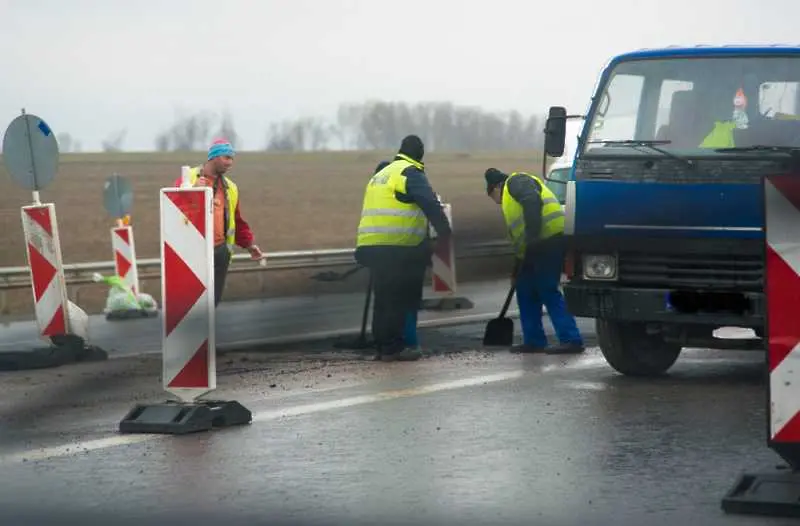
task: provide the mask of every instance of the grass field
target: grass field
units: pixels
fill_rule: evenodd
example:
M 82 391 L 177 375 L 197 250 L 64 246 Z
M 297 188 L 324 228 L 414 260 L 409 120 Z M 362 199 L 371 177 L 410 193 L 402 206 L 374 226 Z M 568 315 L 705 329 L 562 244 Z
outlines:
M 390 158 L 393 152 L 370 152 L 322 152 L 295 154 L 240 153 L 230 175 L 240 186 L 242 212 L 256 234 L 257 242 L 266 252 L 292 250 L 353 247 L 365 183 L 379 160 Z M 58 176 L 51 186 L 41 192 L 42 201 L 55 203 L 64 263 L 112 260 L 109 229 L 114 221 L 103 208 L 103 183 L 114 172 L 129 178 L 134 189 L 132 219 L 138 258 L 159 257 L 158 189 L 171 184 L 180 174 L 180 166 L 200 164 L 204 159 L 204 153 L 183 153 L 65 154 L 61 156 Z M 490 165 L 506 171 L 523 170 L 540 173 L 541 156 L 538 152 L 497 153 L 431 153 L 426 156 L 426 170 L 433 188 L 453 207 L 456 245 L 502 239 L 504 234 L 500 209 L 485 195 L 483 173 Z M 19 207 L 31 202 L 30 193 L 17 186 L 1 165 L 0 178 L 4 183 L 4 190 L 0 196 L 0 230 L 3 242 L 0 248 L 0 267 L 26 265 Z M 254 289 L 254 276 L 233 276 L 225 293 L 226 300 L 342 289 L 337 285 L 315 284 L 301 272 L 276 271 L 270 274 L 266 286 Z M 6 314 L 33 314 L 30 289 L 9 293 Z M 90 312 L 101 308 L 105 292 L 92 285 L 76 302 Z M 458 277 L 465 279 L 490 268 L 489 261 L 483 260 L 473 265 L 463 265 Z M 156 279 L 143 284 L 146 291 L 159 297 L 160 285 Z

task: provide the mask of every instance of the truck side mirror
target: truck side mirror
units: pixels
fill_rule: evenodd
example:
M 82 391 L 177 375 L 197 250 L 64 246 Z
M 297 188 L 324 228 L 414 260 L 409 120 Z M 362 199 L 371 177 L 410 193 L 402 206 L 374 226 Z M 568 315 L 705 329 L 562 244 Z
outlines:
M 553 157 L 559 157 L 563 155 L 565 147 L 566 125 L 567 113 L 564 107 L 555 106 L 550 108 L 544 132 L 545 138 L 545 145 L 544 147 L 546 155 Z

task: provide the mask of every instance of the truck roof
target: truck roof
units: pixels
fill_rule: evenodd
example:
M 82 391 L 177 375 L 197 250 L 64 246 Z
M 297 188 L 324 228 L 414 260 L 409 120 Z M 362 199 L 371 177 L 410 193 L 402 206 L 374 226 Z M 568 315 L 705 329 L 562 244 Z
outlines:
M 613 59 L 612 63 L 633 59 L 687 56 L 715 56 L 750 54 L 776 55 L 795 54 L 800 54 L 800 44 L 747 45 L 731 44 L 718 46 L 701 45 L 691 46 L 670 46 L 659 48 L 647 48 L 625 53 L 618 55 Z

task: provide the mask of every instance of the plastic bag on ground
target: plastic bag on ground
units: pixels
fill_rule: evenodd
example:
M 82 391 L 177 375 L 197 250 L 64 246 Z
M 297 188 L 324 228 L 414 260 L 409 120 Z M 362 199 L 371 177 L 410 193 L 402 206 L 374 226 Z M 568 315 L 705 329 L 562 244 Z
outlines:
M 158 309 L 157 303 L 151 295 L 143 293 L 135 294 L 124 282 L 118 275 L 106 277 L 96 273 L 93 277 L 96 282 L 103 282 L 110 286 L 110 288 L 104 311 L 106 314 L 114 312 L 131 311 L 136 310 L 140 311 L 153 312 Z

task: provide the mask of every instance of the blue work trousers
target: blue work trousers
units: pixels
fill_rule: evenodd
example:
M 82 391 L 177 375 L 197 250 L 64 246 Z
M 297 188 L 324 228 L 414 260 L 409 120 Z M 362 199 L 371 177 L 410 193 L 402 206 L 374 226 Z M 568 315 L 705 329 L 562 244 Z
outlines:
M 583 344 L 582 337 L 577 326 L 575 318 L 568 312 L 564 298 L 559 288 L 563 262 L 563 251 L 549 247 L 541 253 L 534 256 L 518 271 L 516 279 L 516 294 L 523 334 L 523 344 L 544 349 L 548 343 L 542 320 L 542 306 L 545 306 L 560 344 Z
M 404 342 L 407 347 L 418 347 L 417 326 L 418 309 L 414 309 L 407 312 L 405 317 L 404 332 Z

